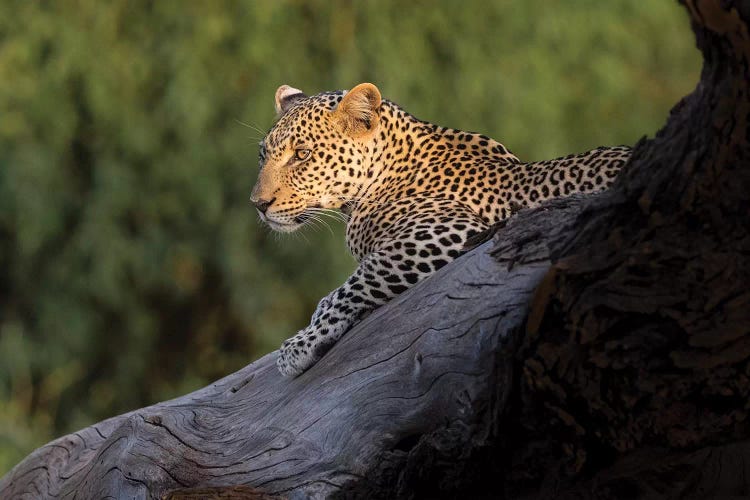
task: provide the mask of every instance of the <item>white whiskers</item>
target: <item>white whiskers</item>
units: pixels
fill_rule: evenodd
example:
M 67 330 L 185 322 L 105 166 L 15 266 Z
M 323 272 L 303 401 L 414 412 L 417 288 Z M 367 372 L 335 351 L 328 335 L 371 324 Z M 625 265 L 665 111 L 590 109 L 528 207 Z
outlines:
M 258 141 L 262 140 L 266 136 L 266 132 L 259 128 L 258 126 L 246 123 L 238 119 L 234 119 L 237 123 L 251 129 L 261 135 L 255 136 L 250 137 L 251 140 Z

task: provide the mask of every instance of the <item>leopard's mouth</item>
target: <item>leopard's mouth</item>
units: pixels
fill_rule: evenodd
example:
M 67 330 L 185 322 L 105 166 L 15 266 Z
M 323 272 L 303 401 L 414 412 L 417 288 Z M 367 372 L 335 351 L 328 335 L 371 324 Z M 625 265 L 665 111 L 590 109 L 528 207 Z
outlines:
M 283 222 L 277 221 L 271 218 L 267 215 L 259 211 L 258 210 L 258 214 L 262 221 L 266 224 L 273 230 L 279 232 L 285 233 L 289 233 L 293 232 L 302 226 L 302 222 L 297 222 L 297 217 L 293 218 L 293 222 Z
M 289 233 L 298 229 L 314 218 L 314 209 L 319 208 L 320 204 L 311 204 L 296 216 L 290 217 L 284 217 L 285 221 L 280 221 L 273 218 L 273 217 L 258 211 L 261 220 L 275 231 Z
M 306 210 L 297 216 L 293 219 L 296 224 L 301 225 L 305 224 L 307 222 L 311 219 L 312 216 L 313 215 Z
M 300 214 L 293 218 L 294 222 L 300 225 L 306 224 L 309 220 L 313 218 L 314 214 L 314 210 L 321 208 L 321 204 L 317 203 L 310 203 Z

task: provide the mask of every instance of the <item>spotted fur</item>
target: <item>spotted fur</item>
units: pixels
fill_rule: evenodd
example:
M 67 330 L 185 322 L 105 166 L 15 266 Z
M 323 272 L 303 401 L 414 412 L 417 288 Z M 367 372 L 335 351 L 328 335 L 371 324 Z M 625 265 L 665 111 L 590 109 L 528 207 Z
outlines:
M 252 197 L 262 219 L 277 231 L 293 231 L 324 209 L 338 209 L 349 215 L 346 231 L 347 245 L 360 264 L 347 281 L 320 301 L 308 326 L 282 344 L 277 364 L 282 374 L 295 377 L 316 362 L 362 315 L 393 298 L 459 256 L 467 239 L 515 213 L 518 207 L 533 207 L 551 198 L 600 190 L 609 186 L 631 153 L 628 147 L 598 148 L 585 153 L 542 162 L 523 163 L 500 143 L 486 136 L 443 127 L 419 120 L 391 102 L 381 98 L 378 88 L 365 82 L 348 91 L 326 92 L 309 97 L 288 85 L 280 87 L 276 94 L 277 121 L 260 144 L 260 173 Z

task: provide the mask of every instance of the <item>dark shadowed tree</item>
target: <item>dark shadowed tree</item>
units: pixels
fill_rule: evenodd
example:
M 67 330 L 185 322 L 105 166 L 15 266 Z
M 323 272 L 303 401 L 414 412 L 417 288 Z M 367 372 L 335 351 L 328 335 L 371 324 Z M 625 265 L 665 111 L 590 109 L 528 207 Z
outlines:
M 0 497 L 131 498 L 262 498 L 261 492 L 293 498 L 344 497 L 674 498 L 743 497 L 750 493 L 750 213 L 750 0 L 683 0 L 705 62 L 698 88 L 677 105 L 657 137 L 637 143 L 632 159 L 612 189 L 597 196 L 556 200 L 537 210 L 520 212 L 490 240 L 362 321 L 315 366 L 296 380 L 282 379 L 275 371 L 273 354 L 193 394 L 110 419 L 57 440 L 35 451 L 0 481 Z

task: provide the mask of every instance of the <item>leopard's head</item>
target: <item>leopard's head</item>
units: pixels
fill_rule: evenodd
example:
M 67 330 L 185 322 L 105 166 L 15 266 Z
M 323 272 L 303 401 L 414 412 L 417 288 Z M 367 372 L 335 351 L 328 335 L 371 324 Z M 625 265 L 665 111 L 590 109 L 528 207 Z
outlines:
M 291 232 L 302 226 L 316 209 L 337 209 L 356 196 L 365 181 L 372 154 L 372 147 L 380 122 L 381 95 L 377 87 L 369 83 L 362 83 L 347 91 L 327 92 L 307 97 L 302 91 L 285 85 L 278 88 L 275 97 L 277 120 L 260 144 L 259 162 L 260 171 L 251 199 L 262 219 L 276 231 Z

